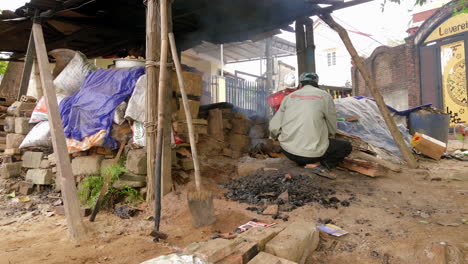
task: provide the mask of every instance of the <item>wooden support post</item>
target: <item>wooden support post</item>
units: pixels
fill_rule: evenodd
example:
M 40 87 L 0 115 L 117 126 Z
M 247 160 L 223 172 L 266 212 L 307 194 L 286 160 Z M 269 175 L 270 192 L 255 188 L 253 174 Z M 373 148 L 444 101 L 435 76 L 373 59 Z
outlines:
M 158 232 L 161 215 L 161 191 L 162 163 L 163 141 L 163 137 L 164 125 L 168 122 L 164 121 L 166 116 L 165 111 L 167 110 L 166 105 L 166 100 L 165 96 L 166 92 L 166 85 L 168 81 L 167 76 L 168 41 L 167 16 L 167 0 L 160 0 L 160 8 L 161 42 L 160 65 L 159 79 L 158 96 L 158 110 L 157 114 L 158 122 L 157 126 L 156 145 L 155 170 L 155 224 L 154 232 Z
M 41 24 L 33 23 L 32 31 L 36 50 L 36 55 L 40 72 L 41 81 L 45 96 L 48 112 L 48 116 L 54 151 L 57 162 L 57 166 L 58 172 L 61 178 L 61 185 L 62 195 L 70 238 L 74 241 L 79 241 L 86 238 L 84 226 L 81 220 L 80 207 L 75 183 L 75 179 L 73 175 L 65 138 L 62 121 L 60 115 L 51 73 Z
M 303 19 L 298 19 L 295 24 L 296 46 L 297 56 L 298 68 L 298 72 L 300 76 L 302 73 L 307 71 L 306 49 L 305 41 L 305 37 L 304 24 Z
M 172 106 L 171 102 L 172 98 L 172 92 L 171 79 L 172 71 L 168 67 L 167 72 L 166 88 L 164 96 L 165 106 L 164 114 L 163 137 L 162 162 L 161 181 L 161 192 L 162 196 L 170 192 L 172 188 L 172 152 L 171 144 L 172 132 Z M 167 31 L 172 33 L 172 1 L 168 1 L 167 8 Z M 168 62 L 172 62 L 172 57 L 170 52 L 168 52 Z
M 146 76 L 147 80 L 146 95 L 146 138 L 147 160 L 147 195 L 146 200 L 148 204 L 154 203 L 155 181 L 155 170 L 156 144 L 156 131 L 157 113 L 156 109 L 157 101 L 158 74 L 159 68 L 157 65 L 160 57 L 160 30 L 158 23 L 157 0 L 147 0 L 146 33 Z
M 314 39 L 313 22 L 314 21 L 309 18 L 305 21 L 306 42 L 306 54 L 307 72 L 316 72 L 316 68 L 315 47 Z
M 376 102 L 379 109 L 385 121 L 390 132 L 405 160 L 410 168 L 417 168 L 418 164 L 410 150 L 406 144 L 395 122 L 391 116 L 382 96 L 379 91 L 375 81 L 366 67 L 362 58 L 358 54 L 351 41 L 346 30 L 333 19 L 330 14 L 321 14 L 320 18 L 338 33 L 354 62 Z
M 19 101 L 22 95 L 26 95 L 28 90 L 29 82 L 31 77 L 31 73 L 34 61 L 35 47 L 33 36 L 33 32 L 31 32 L 28 45 L 27 52 L 24 65 L 23 72 L 21 77 L 20 88 L 18 92 L 17 100 Z

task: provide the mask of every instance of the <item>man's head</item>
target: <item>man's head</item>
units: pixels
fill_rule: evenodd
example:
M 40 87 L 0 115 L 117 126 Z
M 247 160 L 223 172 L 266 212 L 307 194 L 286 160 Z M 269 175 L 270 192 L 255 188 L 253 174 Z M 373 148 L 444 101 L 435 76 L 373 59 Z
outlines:
M 299 86 L 302 87 L 306 85 L 311 85 L 315 87 L 318 87 L 318 83 L 319 79 L 318 75 L 315 73 L 305 72 L 301 74 L 299 80 L 301 85 Z

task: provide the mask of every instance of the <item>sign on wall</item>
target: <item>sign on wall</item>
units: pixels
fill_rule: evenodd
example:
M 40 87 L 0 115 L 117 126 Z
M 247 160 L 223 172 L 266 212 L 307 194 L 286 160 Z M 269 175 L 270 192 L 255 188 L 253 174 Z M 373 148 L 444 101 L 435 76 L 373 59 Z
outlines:
M 440 47 L 442 76 L 443 105 L 445 112 L 449 114 L 451 126 L 457 124 L 464 123 L 468 123 L 468 100 L 466 76 L 466 67 L 465 44 L 463 40 L 458 41 L 447 44 Z
M 437 27 L 430 35 L 426 38 L 425 43 L 433 41 L 439 39 L 447 37 L 458 34 L 463 32 L 468 31 L 468 15 L 467 13 L 463 13 L 461 14 L 460 14 L 450 18 Z

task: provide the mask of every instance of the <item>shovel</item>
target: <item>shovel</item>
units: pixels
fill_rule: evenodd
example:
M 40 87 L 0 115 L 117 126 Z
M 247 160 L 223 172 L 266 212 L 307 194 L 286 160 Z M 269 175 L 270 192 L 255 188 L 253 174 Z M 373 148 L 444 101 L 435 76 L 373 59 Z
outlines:
M 194 130 L 189 106 L 186 92 L 183 79 L 181 66 L 176 47 L 174 35 L 171 31 L 168 35 L 169 37 L 170 46 L 176 70 L 180 90 L 181 94 L 187 122 L 190 143 L 194 165 L 196 190 L 190 190 L 187 195 L 189 209 L 192 217 L 192 225 L 196 228 L 212 224 L 216 220 L 213 203 L 213 193 L 207 190 L 202 189 L 199 163 L 197 151 L 195 143 Z

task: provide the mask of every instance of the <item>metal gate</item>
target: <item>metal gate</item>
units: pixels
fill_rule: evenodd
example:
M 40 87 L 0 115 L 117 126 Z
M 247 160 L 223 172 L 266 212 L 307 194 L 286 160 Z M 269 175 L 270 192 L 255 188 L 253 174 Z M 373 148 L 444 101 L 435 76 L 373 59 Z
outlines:
M 212 103 L 215 103 L 223 101 L 231 103 L 235 106 L 243 109 L 250 110 L 262 115 L 266 114 L 267 108 L 267 103 L 266 99 L 268 92 L 266 85 L 266 81 L 262 80 L 258 81 L 248 81 L 244 79 L 229 76 L 223 77 L 219 76 L 212 76 L 211 91 Z M 224 82 L 220 80 L 224 78 Z M 222 94 L 226 95 L 222 96 Z

